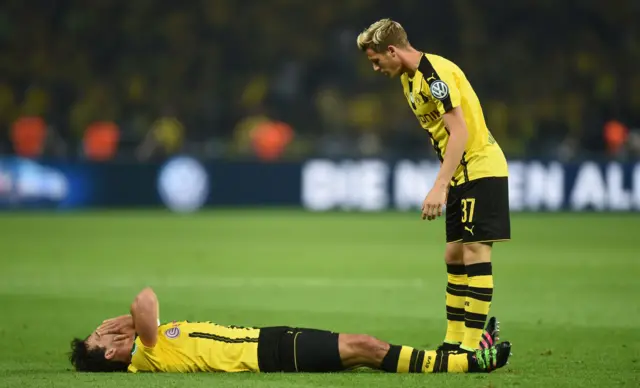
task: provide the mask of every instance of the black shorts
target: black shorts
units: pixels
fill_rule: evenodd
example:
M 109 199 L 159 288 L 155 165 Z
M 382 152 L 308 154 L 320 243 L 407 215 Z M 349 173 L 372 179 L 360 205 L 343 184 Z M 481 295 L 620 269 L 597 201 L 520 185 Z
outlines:
M 339 334 L 328 331 L 312 329 L 285 327 L 267 327 L 261 329 L 258 342 L 258 363 L 261 372 L 335 372 L 344 370 L 340 358 L 338 342 Z
M 448 196 L 446 210 L 446 243 L 455 242 L 469 243 L 480 242 L 490 242 L 505 241 L 511 239 L 510 225 L 508 177 L 490 177 L 482 178 L 451 187 Z

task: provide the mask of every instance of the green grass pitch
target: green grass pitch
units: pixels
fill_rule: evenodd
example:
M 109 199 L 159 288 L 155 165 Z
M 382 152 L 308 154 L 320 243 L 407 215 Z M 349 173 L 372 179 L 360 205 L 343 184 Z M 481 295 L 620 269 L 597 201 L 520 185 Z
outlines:
M 432 349 L 442 340 L 445 328 L 444 299 L 443 220 L 432 222 L 421 221 L 418 214 L 315 214 L 288 210 L 225 210 L 180 217 L 162 211 L 58 214 L 0 214 L 0 386 L 95 387 L 185 386 L 190 387 L 326 387 L 330 386 L 395 387 L 585 387 L 640 387 L 640 217 L 636 215 L 513 215 L 513 242 L 497 244 L 494 255 L 495 294 L 491 312 L 501 319 L 502 339 L 513 341 L 514 356 L 509 366 L 489 375 L 400 375 L 371 372 L 320 375 L 199 374 L 181 375 L 79 374 L 71 371 L 66 355 L 71 337 L 86 335 L 106 317 L 127 312 L 132 297 L 145 285 L 153 286 L 159 294 L 161 319 L 211 320 L 222 324 L 307 326 L 346 332 L 364 332 L 394 343 Z

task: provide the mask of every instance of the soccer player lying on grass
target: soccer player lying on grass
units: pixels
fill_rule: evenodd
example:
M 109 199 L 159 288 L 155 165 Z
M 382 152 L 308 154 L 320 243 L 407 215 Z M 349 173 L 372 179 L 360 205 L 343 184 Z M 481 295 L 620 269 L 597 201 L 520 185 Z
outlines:
M 84 340 L 76 338 L 72 342 L 71 362 L 77 371 L 96 372 L 259 372 L 335 372 L 361 366 L 397 373 L 474 372 L 490 372 L 505 365 L 510 355 L 510 342 L 495 343 L 498 331 L 491 328 L 483 340 L 482 348 L 471 354 L 456 354 L 452 352 L 419 350 L 406 346 L 391 345 L 367 335 L 335 333 L 321 330 L 283 327 L 248 328 L 233 326 L 223 326 L 207 322 L 190 322 L 184 321 L 158 325 L 159 307 L 156 295 L 151 288 L 146 288 L 137 295 L 130 308 L 131 314 L 107 320 Z

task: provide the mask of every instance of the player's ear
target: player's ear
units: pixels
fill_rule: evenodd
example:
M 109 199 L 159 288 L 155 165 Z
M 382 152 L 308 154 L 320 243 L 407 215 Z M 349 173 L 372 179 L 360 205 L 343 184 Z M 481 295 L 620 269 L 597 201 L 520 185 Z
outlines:
M 105 359 L 110 360 L 114 357 L 116 353 L 116 349 L 112 347 L 105 351 Z
M 387 48 L 388 51 L 391 56 L 394 57 L 396 54 L 396 47 L 392 45 L 389 45 Z

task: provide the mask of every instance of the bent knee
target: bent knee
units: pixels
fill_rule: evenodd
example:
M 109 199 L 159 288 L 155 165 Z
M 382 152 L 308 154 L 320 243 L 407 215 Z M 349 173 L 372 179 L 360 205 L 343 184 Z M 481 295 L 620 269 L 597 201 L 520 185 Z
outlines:
M 465 265 L 469 265 L 477 263 L 490 262 L 491 260 L 492 246 L 484 243 L 475 243 L 465 244 L 463 248 L 463 253 L 464 261 Z
M 446 244 L 445 253 L 445 263 L 449 265 L 463 265 L 464 261 L 463 244 L 458 242 L 454 243 L 450 243 Z
M 353 334 L 344 336 L 345 337 L 342 345 L 346 348 L 353 354 L 370 354 L 382 351 L 388 350 L 389 346 L 388 344 L 384 342 L 379 340 L 372 336 L 363 334 Z
M 340 352 L 344 366 L 349 367 L 355 365 L 363 365 L 373 367 L 378 367 L 389 350 L 390 345 L 371 336 L 362 334 L 348 334 L 346 335 L 340 334 Z

